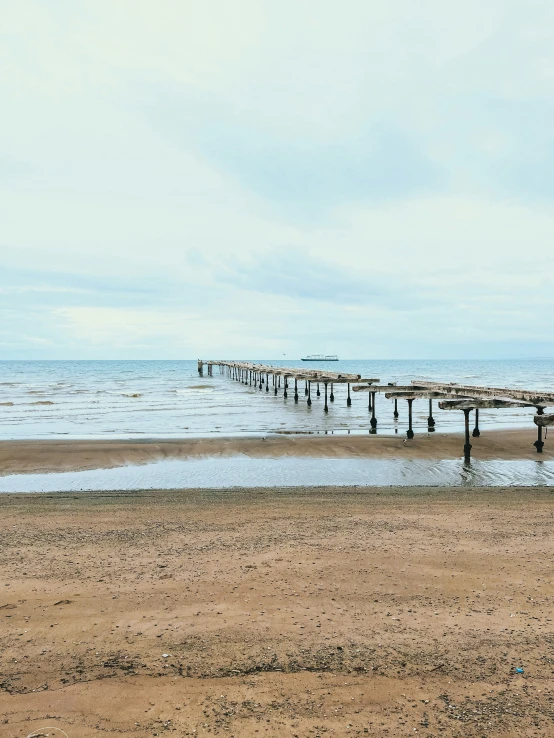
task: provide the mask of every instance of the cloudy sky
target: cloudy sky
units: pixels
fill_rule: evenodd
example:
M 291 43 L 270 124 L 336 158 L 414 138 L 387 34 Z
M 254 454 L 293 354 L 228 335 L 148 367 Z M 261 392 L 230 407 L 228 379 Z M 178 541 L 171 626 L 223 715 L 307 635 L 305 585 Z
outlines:
M 213 0 L 202 2 L 188 0 L 0 0 L 0 358 L 293 358 L 307 352 L 336 352 L 345 358 L 459 358 L 554 357 L 554 3 L 548 0 Z

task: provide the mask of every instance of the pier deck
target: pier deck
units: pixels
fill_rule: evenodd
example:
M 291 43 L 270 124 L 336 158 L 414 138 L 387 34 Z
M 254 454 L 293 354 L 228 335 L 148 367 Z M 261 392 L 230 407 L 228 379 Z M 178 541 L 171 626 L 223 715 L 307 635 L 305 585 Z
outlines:
M 220 373 L 245 385 L 257 387 L 260 391 L 271 392 L 276 396 L 282 390 L 285 400 L 292 389 L 295 404 L 299 402 L 299 382 L 304 382 L 304 394 L 308 408 L 312 405 L 312 385 L 315 385 L 316 393 L 320 397 L 323 384 L 324 402 L 324 412 L 329 413 L 329 403 L 335 400 L 334 385 L 347 385 L 346 405 L 351 406 L 352 402 L 351 393 L 368 392 L 368 410 L 371 414 L 369 424 L 371 433 L 376 433 L 378 423 L 375 408 L 375 397 L 378 392 L 394 402 L 394 419 L 398 418 L 398 400 L 405 400 L 408 405 L 408 429 L 406 433 L 408 439 L 414 438 L 412 405 L 415 400 L 427 400 L 429 404 L 429 414 L 427 419 L 429 430 L 434 430 L 433 400 L 437 400 L 439 409 L 443 411 L 459 410 L 464 413 L 465 440 L 464 456 L 469 462 L 472 447 L 470 440 L 470 413 L 475 411 L 475 423 L 471 436 L 480 437 L 479 418 L 479 409 L 535 408 L 534 422 L 537 427 L 537 440 L 533 443 L 539 454 L 544 448 L 543 429 L 554 424 L 554 414 L 544 415 L 545 408 L 554 406 L 554 392 L 465 385 L 454 383 L 413 380 L 411 384 L 399 386 L 394 383 L 381 384 L 379 378 L 363 378 L 358 374 L 313 369 L 284 367 L 248 362 L 220 360 L 198 360 L 198 374 L 203 375 L 205 365 L 209 376 L 213 376 L 213 366 L 218 367 Z

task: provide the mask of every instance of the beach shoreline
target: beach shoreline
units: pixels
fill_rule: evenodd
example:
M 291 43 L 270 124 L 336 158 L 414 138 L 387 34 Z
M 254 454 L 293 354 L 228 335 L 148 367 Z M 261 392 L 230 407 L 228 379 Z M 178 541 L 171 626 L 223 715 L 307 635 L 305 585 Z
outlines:
M 552 638 L 552 579 L 554 495 L 550 489 L 279 488 L 246 490 L 187 490 L 88 494 L 11 495 L 0 497 L 0 618 L 0 714 L 0 738 L 22 738 L 47 725 L 87 738 L 103 733 L 141 738 L 170 731 L 182 736 L 213 735 L 239 738 L 350 735 L 492 738 L 554 736 L 551 648 Z
M 41 473 L 113 468 L 133 464 L 148 464 L 168 459 L 223 458 L 235 456 L 245 456 L 253 458 L 280 458 L 287 457 L 310 458 L 455 459 L 463 457 L 463 435 L 459 433 L 423 433 L 408 441 L 403 435 L 327 435 L 279 434 L 266 436 L 168 439 L 157 438 L 125 440 L 0 440 L 0 475 Z M 536 438 L 536 428 L 514 430 L 484 430 L 480 437 L 471 439 L 473 458 L 485 460 L 499 459 L 516 460 L 520 459 L 549 460 L 554 458 L 554 446 L 545 445 L 543 453 L 538 455 L 533 445 Z

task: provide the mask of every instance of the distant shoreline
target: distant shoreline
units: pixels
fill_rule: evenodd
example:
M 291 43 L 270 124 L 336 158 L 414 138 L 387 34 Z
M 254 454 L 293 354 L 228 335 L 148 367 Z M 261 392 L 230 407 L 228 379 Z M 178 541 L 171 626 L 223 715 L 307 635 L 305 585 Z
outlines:
M 242 455 L 254 458 L 281 458 L 285 457 L 312 458 L 341 458 L 456 459 L 462 457 L 463 437 L 460 433 L 418 434 L 412 441 L 407 441 L 403 435 L 305 435 L 301 434 L 242 437 L 116 440 L 32 440 L 0 441 L 0 475 L 77 471 L 152 463 L 167 459 L 219 458 Z M 479 438 L 472 438 L 472 458 L 484 460 L 504 459 L 550 460 L 554 458 L 554 445 L 546 444 L 542 455 L 537 454 L 533 446 L 536 435 L 534 427 L 515 430 L 484 430 Z

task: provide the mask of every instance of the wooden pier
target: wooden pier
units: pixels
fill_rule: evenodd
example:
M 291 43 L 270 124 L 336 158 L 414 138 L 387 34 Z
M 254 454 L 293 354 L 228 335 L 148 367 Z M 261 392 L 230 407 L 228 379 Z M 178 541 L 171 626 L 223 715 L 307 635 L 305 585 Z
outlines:
M 311 408 L 313 385 L 319 398 L 323 386 L 325 414 L 329 412 L 329 403 L 335 402 L 334 385 L 347 385 L 346 404 L 349 408 L 352 403 L 351 393 L 368 392 L 368 405 L 370 433 L 376 433 L 378 421 L 376 415 L 375 394 L 380 393 L 394 402 L 394 419 L 398 419 L 398 400 L 406 400 L 408 407 L 408 429 L 406 433 L 408 439 L 414 439 L 413 420 L 413 402 L 417 400 L 428 400 L 429 414 L 427 420 L 429 431 L 434 431 L 436 423 L 433 414 L 433 401 L 437 400 L 438 409 L 445 411 L 463 411 L 465 432 L 464 457 L 469 462 L 472 446 L 470 439 L 470 413 L 475 411 L 475 424 L 471 432 L 472 437 L 480 437 L 479 418 L 479 409 L 535 408 L 534 422 L 537 427 L 537 440 L 533 443 L 538 453 L 542 453 L 544 445 L 543 429 L 554 424 L 554 414 L 544 415 L 545 408 L 554 406 L 554 392 L 477 386 L 414 380 L 409 385 L 399 386 L 394 383 L 381 384 L 379 378 L 362 378 L 362 375 L 303 368 L 291 368 L 245 362 L 214 360 L 198 360 L 198 373 L 202 376 L 206 366 L 209 377 L 213 375 L 213 366 L 218 367 L 220 373 L 243 384 L 277 396 L 281 389 L 285 400 L 293 391 L 294 402 L 299 403 L 299 382 L 304 383 L 303 390 L 307 406 Z

